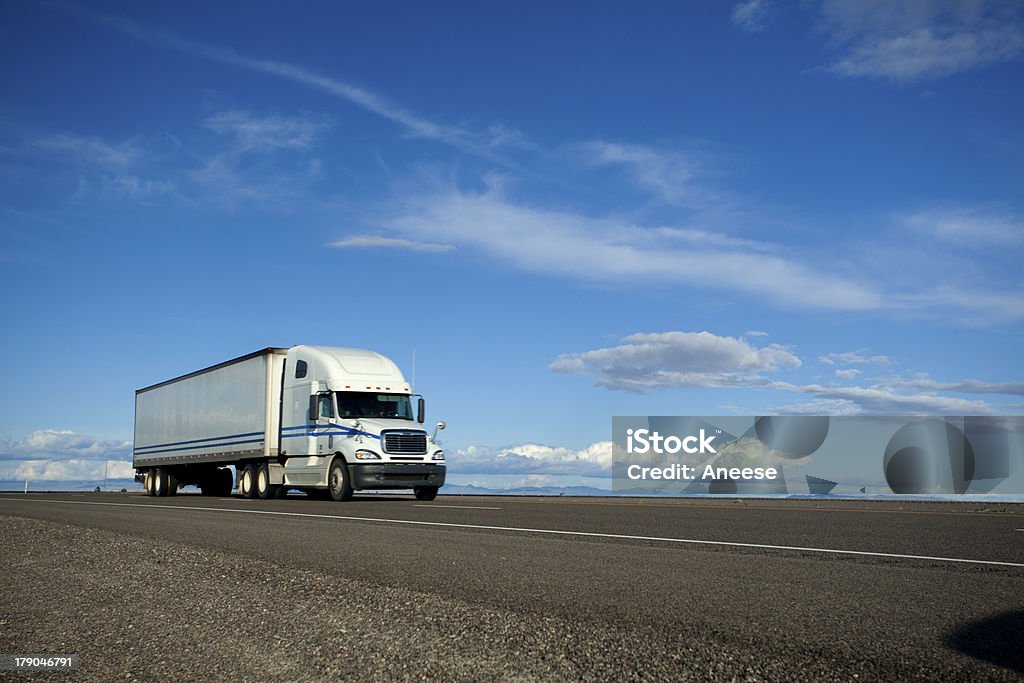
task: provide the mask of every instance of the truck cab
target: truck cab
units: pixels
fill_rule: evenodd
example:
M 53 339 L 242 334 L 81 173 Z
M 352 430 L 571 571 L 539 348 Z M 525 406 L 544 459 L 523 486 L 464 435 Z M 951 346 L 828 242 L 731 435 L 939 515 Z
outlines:
M 289 348 L 283 365 L 278 466 L 268 471 L 269 485 L 325 492 L 338 501 L 348 499 L 355 489 L 413 489 L 418 499 L 431 501 L 445 481 L 445 454 L 424 428 L 424 399 L 414 394 L 396 364 L 386 357 L 370 350 L 319 346 L 298 346 Z

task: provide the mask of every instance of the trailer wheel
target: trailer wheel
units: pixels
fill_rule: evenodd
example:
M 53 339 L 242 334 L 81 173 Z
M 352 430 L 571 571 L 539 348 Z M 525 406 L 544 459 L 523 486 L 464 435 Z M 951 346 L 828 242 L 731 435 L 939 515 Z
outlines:
M 346 463 L 340 457 L 335 459 L 331 466 L 328 477 L 328 488 L 331 498 L 336 501 L 346 501 L 351 499 L 353 492 L 349 478 Z
M 427 487 L 416 487 L 414 491 L 415 499 L 423 501 L 431 501 L 435 499 L 438 493 L 438 487 L 429 486 Z
M 167 487 L 165 495 L 170 496 L 176 496 L 179 484 L 178 477 L 170 471 L 166 471 L 166 477 Z
M 155 495 L 153 490 L 154 484 L 154 478 L 152 470 L 147 470 L 144 474 L 144 488 L 146 495 L 151 496 Z
M 162 497 L 167 495 L 168 485 L 168 479 L 166 471 L 161 468 L 156 468 L 153 472 L 153 495 L 157 497 Z
M 240 481 L 239 490 L 240 494 L 245 498 L 256 498 L 256 475 L 255 468 L 251 463 L 244 467 Z
M 256 490 L 257 496 L 261 499 L 275 498 L 277 487 L 270 484 L 269 466 L 264 462 L 258 465 L 256 469 Z

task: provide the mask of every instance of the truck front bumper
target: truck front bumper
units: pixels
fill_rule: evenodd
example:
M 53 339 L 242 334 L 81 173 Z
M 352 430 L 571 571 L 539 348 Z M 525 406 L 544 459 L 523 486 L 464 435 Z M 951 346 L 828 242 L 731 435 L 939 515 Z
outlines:
M 353 489 L 406 489 L 420 487 L 441 487 L 445 483 L 446 465 L 430 464 L 400 464 L 396 463 L 380 464 L 365 464 L 358 463 L 348 465 Z

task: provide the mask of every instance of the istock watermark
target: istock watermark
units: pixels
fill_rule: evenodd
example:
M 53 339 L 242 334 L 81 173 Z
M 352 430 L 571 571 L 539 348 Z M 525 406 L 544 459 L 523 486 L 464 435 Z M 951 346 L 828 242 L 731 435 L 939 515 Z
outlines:
M 897 416 L 834 417 L 830 416 L 741 416 L 707 417 L 683 416 L 613 417 L 613 491 L 636 494 L 751 495 L 816 495 L 930 497 L 975 496 L 1024 500 L 1024 416 L 973 416 L 943 417 Z

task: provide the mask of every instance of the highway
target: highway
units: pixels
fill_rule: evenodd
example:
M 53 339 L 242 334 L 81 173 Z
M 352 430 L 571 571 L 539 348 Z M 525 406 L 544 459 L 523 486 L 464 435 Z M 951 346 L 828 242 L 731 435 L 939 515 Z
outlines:
M 447 497 L 426 504 L 404 496 L 364 497 L 345 503 L 314 501 L 300 495 L 268 501 L 186 495 L 156 499 L 134 494 L 2 494 L 0 653 L 72 652 L 83 658 L 78 677 L 97 680 L 128 677 L 213 680 L 222 677 L 318 680 L 329 675 L 378 680 L 633 680 L 909 678 L 1019 680 L 1024 673 L 1024 506 L 1008 505 L 799 500 Z

